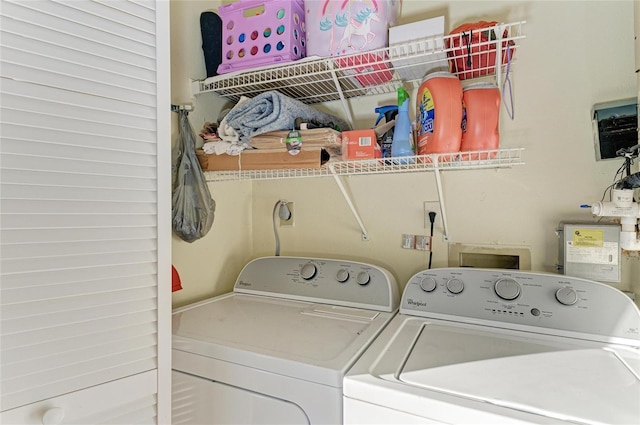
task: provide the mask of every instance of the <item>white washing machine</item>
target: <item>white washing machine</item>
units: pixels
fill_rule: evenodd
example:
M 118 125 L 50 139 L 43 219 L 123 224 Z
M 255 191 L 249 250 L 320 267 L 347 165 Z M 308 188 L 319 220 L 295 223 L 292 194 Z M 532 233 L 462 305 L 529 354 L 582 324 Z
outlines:
M 345 424 L 506 424 L 640 424 L 640 313 L 636 305 L 622 292 L 601 283 L 566 276 L 516 271 L 448 268 L 423 271 L 413 276 L 405 287 L 399 313 L 346 375 L 344 386 Z
M 235 284 L 233 292 L 175 310 L 173 316 L 173 419 L 172 424 L 342 424 L 342 384 L 346 372 L 398 311 L 399 293 L 395 279 L 387 270 L 370 264 L 334 259 L 317 259 L 279 256 L 260 258 L 252 261 L 243 268 Z

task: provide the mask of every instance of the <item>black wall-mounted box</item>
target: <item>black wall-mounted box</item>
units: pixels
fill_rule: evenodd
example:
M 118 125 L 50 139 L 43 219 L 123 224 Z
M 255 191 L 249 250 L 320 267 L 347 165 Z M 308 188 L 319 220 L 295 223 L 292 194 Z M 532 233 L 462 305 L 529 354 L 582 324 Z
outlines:
M 616 153 L 619 149 L 632 147 L 638 144 L 638 113 L 637 98 L 631 98 L 617 101 L 602 103 L 594 105 L 592 112 L 593 129 L 596 155 L 597 160 L 616 158 Z

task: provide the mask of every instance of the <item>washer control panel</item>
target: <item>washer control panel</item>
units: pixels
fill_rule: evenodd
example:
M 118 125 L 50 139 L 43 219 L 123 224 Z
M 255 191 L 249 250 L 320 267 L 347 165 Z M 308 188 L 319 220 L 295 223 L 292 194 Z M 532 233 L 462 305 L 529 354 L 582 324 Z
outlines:
M 396 280 L 386 269 L 370 264 L 344 260 L 277 256 L 259 258 L 248 263 L 241 272 L 234 286 L 234 292 L 249 293 L 292 299 L 353 307 L 366 308 L 389 312 L 397 310 L 399 303 L 399 292 Z
M 511 270 L 464 268 L 444 268 L 426 270 L 415 274 L 407 283 L 401 300 L 400 313 L 404 314 L 472 323 L 482 323 L 513 329 L 545 328 L 547 333 L 562 335 L 577 333 L 579 337 L 595 336 L 598 341 L 603 337 L 622 338 L 640 341 L 640 311 L 628 296 L 608 285 L 589 280 L 562 275 Z

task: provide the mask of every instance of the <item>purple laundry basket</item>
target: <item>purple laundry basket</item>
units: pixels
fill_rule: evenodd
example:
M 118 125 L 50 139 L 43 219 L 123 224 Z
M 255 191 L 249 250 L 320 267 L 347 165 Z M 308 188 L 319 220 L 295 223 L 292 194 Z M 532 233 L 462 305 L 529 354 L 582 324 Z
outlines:
M 242 0 L 231 4 L 223 5 L 218 8 L 218 13 L 222 20 L 223 33 L 222 46 L 222 61 L 217 70 L 220 74 L 267 65 L 292 61 L 306 57 L 306 41 L 305 14 L 303 0 Z

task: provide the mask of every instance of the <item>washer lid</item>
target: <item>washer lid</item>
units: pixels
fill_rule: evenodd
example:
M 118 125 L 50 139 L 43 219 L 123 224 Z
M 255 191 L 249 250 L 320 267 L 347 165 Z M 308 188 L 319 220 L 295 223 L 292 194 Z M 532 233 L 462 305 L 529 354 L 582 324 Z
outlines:
M 624 347 L 617 349 L 589 342 L 581 343 L 576 341 L 539 338 L 507 331 L 497 332 L 426 323 L 406 357 L 406 361 L 398 376 L 399 380 L 412 386 L 433 390 L 505 407 L 558 419 L 586 423 L 636 423 L 640 417 L 640 358 L 637 350 Z
M 225 295 L 177 312 L 173 316 L 173 348 L 180 350 L 281 374 L 337 387 L 342 387 L 342 378 L 348 369 L 392 317 L 392 313 L 272 298 L 261 296 L 234 293 Z M 179 370 L 181 365 L 173 365 Z

